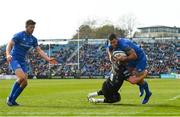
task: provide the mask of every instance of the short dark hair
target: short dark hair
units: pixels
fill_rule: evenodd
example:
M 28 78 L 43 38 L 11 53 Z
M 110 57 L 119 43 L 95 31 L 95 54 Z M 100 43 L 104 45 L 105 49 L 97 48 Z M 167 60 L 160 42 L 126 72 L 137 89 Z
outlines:
M 112 41 L 113 39 L 117 39 L 117 38 L 116 34 L 112 33 L 111 35 L 110 33 L 109 40 Z
M 30 25 L 35 25 L 36 23 L 36 22 L 30 19 L 28 21 L 27 19 L 25 26 L 26 24 L 26 27 Z

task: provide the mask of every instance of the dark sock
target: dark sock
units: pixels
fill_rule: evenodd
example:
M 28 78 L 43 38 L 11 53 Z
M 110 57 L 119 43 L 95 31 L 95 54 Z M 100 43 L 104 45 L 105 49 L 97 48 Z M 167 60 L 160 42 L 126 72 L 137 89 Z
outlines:
M 99 95 L 103 95 L 103 94 L 102 90 L 101 90 L 96 93 Z
M 9 100 L 11 101 L 13 96 L 16 91 L 20 86 L 21 85 L 17 82 L 15 82 L 12 88 L 11 92 L 9 96 Z
M 140 91 L 144 88 L 143 85 L 144 84 L 138 83 L 137 84 L 139 87 Z
M 104 103 L 108 103 L 109 102 L 105 97 L 104 102 Z
M 24 88 L 20 87 L 19 87 L 14 94 L 12 98 L 12 101 L 15 102 L 17 98 L 22 92 Z
M 148 85 L 149 84 L 145 81 L 144 80 L 143 87 L 145 90 L 146 94 L 149 94 L 150 93 Z

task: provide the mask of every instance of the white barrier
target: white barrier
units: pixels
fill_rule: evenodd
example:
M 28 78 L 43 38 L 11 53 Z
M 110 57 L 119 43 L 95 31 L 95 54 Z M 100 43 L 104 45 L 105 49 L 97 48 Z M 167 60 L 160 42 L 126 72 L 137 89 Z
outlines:
M 18 78 L 14 75 L 0 75 L 0 79 L 5 79 L 9 80 L 11 79 L 15 79 Z
M 180 79 L 180 74 L 176 74 L 176 78 L 179 79 Z

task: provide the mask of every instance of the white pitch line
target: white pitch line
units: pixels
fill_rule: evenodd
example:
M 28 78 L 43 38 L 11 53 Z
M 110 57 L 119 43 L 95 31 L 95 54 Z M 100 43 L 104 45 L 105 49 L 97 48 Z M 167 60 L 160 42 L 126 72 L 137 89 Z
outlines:
M 180 95 L 178 95 L 174 97 L 168 100 L 175 100 L 179 98 L 180 98 Z
M 17 115 L 22 114 L 26 116 L 40 116 L 42 115 L 45 116 L 43 115 L 48 116 L 53 116 L 55 115 L 60 116 L 58 115 L 65 116 L 66 116 L 70 113 L 68 112 L 8 112 L 4 114 L 6 115 Z M 138 114 L 134 112 L 122 113 L 118 113 L 114 112 L 110 113 L 91 112 L 77 112 L 79 113 L 74 112 L 71 114 L 75 114 L 72 116 L 79 116 L 77 117 L 82 116 L 107 116 L 115 114 L 116 117 L 117 115 L 121 114 L 121 116 L 130 114 L 131 115 Z M 0 112 L 0 115 L 5 115 L 2 113 Z
M 138 114 L 138 112 L 119 112 L 121 113 L 117 112 L 118 113 L 114 112 L 109 112 L 111 113 L 107 112 L 103 113 L 99 112 L 74 112 L 71 114 L 74 114 L 74 116 L 83 116 L 81 115 L 86 116 L 107 116 L 115 114 L 113 115 L 118 116 L 126 116 L 130 117 L 131 115 L 134 116 L 136 114 Z M 5 115 L 3 114 L 10 115 L 15 115 L 22 114 L 28 116 L 26 115 L 30 116 L 28 115 L 32 116 L 45 115 L 47 116 L 60 115 L 62 116 L 67 114 L 68 116 L 69 112 L 5 112 L 7 113 L 0 112 L 0 115 Z M 171 115 L 171 117 L 177 117 L 175 116 L 174 115 L 179 115 L 180 113 L 166 113 L 162 112 L 164 113 L 153 113 L 155 115 L 152 115 L 152 117 L 154 116 L 154 117 L 159 115 L 162 116 Z M 144 114 L 147 115 L 147 116 L 141 116 L 144 117 L 148 117 L 148 115 L 151 115 L 152 113 L 151 112 L 149 113 Z M 180 116 L 176 116 L 178 117 Z

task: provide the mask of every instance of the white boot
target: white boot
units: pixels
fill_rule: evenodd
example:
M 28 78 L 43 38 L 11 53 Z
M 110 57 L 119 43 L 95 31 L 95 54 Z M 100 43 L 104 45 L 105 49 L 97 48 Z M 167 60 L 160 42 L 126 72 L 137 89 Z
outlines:
M 89 98 L 89 102 L 92 103 L 104 103 L 104 99 L 101 99 Z
M 97 92 L 92 92 L 94 93 L 89 93 L 87 99 L 88 97 L 88 99 L 93 97 L 98 96 Z

